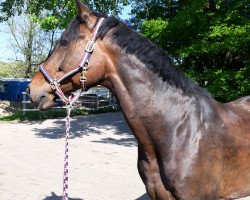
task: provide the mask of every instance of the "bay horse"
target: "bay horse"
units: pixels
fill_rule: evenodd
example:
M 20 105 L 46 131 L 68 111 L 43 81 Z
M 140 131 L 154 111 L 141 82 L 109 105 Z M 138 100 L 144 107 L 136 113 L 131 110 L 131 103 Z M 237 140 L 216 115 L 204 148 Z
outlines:
M 66 78 L 57 85 L 63 93 L 67 94 L 82 87 L 81 80 L 81 70 L 69 73 L 82 64 L 84 55 L 89 55 L 89 59 L 84 61 L 84 66 L 89 63 L 89 67 L 84 70 L 84 89 L 100 84 L 110 89 L 117 98 L 125 118 L 138 143 L 138 171 L 149 196 L 153 200 L 203 200 L 232 199 L 244 197 L 250 195 L 250 96 L 239 99 L 229 103 L 222 104 L 213 99 L 208 93 L 174 67 L 169 57 L 164 51 L 153 44 L 145 37 L 135 32 L 118 20 L 112 17 L 105 17 L 95 12 L 90 11 L 87 6 L 76 0 L 78 11 L 77 15 L 64 32 L 50 57 L 43 64 L 43 68 L 56 81 L 67 74 Z M 33 102 L 39 102 L 39 110 L 45 110 L 51 108 L 54 103 L 56 94 L 48 79 L 40 69 L 34 76 L 27 90 Z M 97 30 L 96 25 L 101 25 Z

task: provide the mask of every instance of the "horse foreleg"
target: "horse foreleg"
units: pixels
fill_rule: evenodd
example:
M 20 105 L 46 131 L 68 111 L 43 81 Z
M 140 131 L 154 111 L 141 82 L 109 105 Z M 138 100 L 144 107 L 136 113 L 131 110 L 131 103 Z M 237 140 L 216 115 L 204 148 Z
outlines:
M 175 200 L 172 196 L 170 192 L 165 188 L 162 181 L 158 164 L 156 159 L 151 159 L 149 155 L 148 157 L 143 150 L 138 146 L 138 161 L 137 168 L 138 166 L 138 171 L 142 180 L 145 185 L 148 194 L 151 200 Z

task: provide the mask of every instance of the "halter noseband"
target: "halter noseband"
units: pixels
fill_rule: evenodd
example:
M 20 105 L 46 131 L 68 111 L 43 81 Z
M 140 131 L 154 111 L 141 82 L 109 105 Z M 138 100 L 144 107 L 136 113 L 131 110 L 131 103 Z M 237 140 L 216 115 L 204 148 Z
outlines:
M 100 27 L 102 23 L 104 20 L 104 18 L 100 18 L 96 26 L 94 34 L 92 38 L 87 44 L 85 48 L 85 55 L 83 60 L 80 65 L 76 68 L 67 73 L 63 76 L 57 80 L 58 79 L 52 78 L 52 77 L 43 65 L 42 63 L 39 67 L 39 69 L 40 71 L 50 84 L 51 89 L 52 89 L 63 102 L 67 104 L 73 102 L 68 98 L 67 98 L 63 92 L 60 87 L 61 82 L 62 82 L 69 77 L 77 73 L 81 72 L 80 82 L 82 86 L 82 90 L 76 95 L 74 96 L 73 101 L 79 97 L 82 91 L 85 91 L 86 79 L 87 81 L 85 74 L 88 69 L 88 64 L 91 56 L 94 49 L 94 45 L 97 39 L 97 35 Z

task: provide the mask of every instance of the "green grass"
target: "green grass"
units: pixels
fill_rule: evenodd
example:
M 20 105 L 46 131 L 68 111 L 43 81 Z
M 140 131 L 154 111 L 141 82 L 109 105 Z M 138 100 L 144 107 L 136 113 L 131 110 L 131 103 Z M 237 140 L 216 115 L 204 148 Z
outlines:
M 30 120 L 28 121 L 39 120 L 54 119 L 58 118 L 62 118 L 66 117 L 67 113 L 66 109 L 60 109 L 54 110 L 56 109 L 50 109 L 52 110 L 44 111 L 38 111 L 26 112 L 24 115 L 22 111 L 18 111 L 10 115 L 6 116 L 0 117 L 0 121 L 12 121 L 16 120 L 21 121 Z M 90 114 L 96 114 L 100 113 L 113 112 L 117 111 L 110 108 L 101 108 L 103 109 L 95 110 L 90 110 L 76 109 L 72 110 L 71 116 L 82 116 Z

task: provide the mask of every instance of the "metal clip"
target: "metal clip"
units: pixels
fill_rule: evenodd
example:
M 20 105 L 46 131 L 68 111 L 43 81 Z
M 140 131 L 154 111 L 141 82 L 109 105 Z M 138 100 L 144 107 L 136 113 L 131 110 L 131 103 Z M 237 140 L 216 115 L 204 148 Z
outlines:
M 89 63 L 87 61 L 84 65 L 83 70 L 86 71 L 89 69 Z
M 87 80 L 88 79 L 84 76 L 81 76 L 80 78 L 80 82 L 84 82 L 84 84 Z
M 80 82 L 82 87 L 82 91 L 85 91 L 86 90 L 85 86 L 86 87 L 87 78 L 86 78 L 84 73 L 83 72 L 80 78 Z
M 93 41 L 89 41 L 86 46 L 85 49 L 85 51 L 90 53 L 93 52 L 94 46 L 95 43 Z

